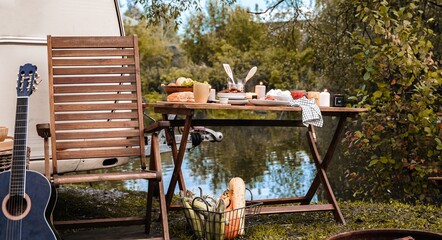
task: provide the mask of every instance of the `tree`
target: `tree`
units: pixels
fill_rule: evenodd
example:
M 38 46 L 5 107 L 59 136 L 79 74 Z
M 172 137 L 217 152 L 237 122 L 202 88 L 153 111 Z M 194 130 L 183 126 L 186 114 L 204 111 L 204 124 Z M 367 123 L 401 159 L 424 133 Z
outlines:
M 260 19 L 255 17 L 246 10 L 239 7 L 229 10 L 221 5 L 216 1 L 209 1 L 207 10 L 207 14 L 201 13 L 194 16 L 190 19 L 182 44 L 183 48 L 194 63 L 212 68 L 210 83 L 216 86 L 226 86 L 226 75 L 221 64 L 227 63 L 233 67 L 235 75 L 239 78 L 244 78 L 250 68 L 254 66 L 258 66 L 258 73 L 246 87 L 249 91 L 253 91 L 253 86 L 262 81 L 270 88 L 291 89 L 308 86 L 313 79 L 311 70 L 310 72 L 313 57 L 311 49 L 305 47 L 300 27 L 301 25 L 292 25 L 281 22 L 269 23 L 260 22 Z
M 424 201 L 434 193 L 428 183 L 427 176 L 441 172 L 442 148 L 441 138 L 438 134 L 436 111 L 441 111 L 440 93 L 436 92 L 442 83 L 441 72 L 437 67 L 432 51 L 433 46 L 430 40 L 433 33 L 423 18 L 419 5 L 419 1 L 397 2 L 377 1 L 360 3 L 355 1 L 356 16 L 359 21 L 358 26 L 351 34 L 355 44 L 353 48 L 356 52 L 354 56 L 355 66 L 362 76 L 361 88 L 356 89 L 358 105 L 370 109 L 369 113 L 362 116 L 362 130 L 348 133 L 349 146 L 353 156 L 356 160 L 366 162 L 369 174 L 364 174 L 363 178 L 370 178 L 374 184 L 368 190 L 371 197 L 395 198 L 411 201 Z
M 136 0 L 135 3 L 141 5 L 143 10 L 140 17 L 146 20 L 148 24 L 152 24 L 156 25 L 162 22 L 173 23 L 176 29 L 181 23 L 180 17 L 182 13 L 190 9 L 194 10 L 199 11 L 201 10 L 200 1 L 196 0 L 170 0 L 166 1 L 162 0 Z M 223 0 L 219 2 L 223 5 L 230 5 L 234 4 L 237 0 Z

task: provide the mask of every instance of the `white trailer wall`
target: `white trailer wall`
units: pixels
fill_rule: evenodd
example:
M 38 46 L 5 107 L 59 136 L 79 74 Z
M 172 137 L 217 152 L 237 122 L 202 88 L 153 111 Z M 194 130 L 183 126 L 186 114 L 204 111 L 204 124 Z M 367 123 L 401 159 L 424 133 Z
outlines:
M 38 87 L 38 91 L 33 93 L 30 98 L 30 108 L 29 123 L 28 144 L 31 148 L 31 159 L 43 159 L 43 141 L 36 133 L 35 125 L 39 123 L 49 123 L 47 59 L 46 40 L 46 35 L 66 35 L 79 36 L 83 35 L 108 36 L 115 36 L 124 35 L 121 22 L 118 0 L 0 0 L 0 126 L 8 126 L 9 134 L 13 136 L 16 106 L 16 85 L 19 66 L 29 62 L 36 65 L 42 81 Z M 76 170 L 80 162 L 72 161 L 69 166 L 65 166 L 66 171 Z M 41 161 L 36 161 L 34 165 L 31 161 L 31 169 L 42 170 Z

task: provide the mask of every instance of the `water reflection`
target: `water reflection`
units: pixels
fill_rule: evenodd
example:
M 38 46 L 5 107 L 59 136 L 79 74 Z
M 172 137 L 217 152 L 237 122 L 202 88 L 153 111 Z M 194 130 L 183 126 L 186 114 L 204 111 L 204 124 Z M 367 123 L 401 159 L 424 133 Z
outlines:
M 220 127 L 212 129 L 223 132 L 224 138 L 222 142 L 215 143 L 205 142 L 185 154 L 182 169 L 187 188 L 194 191 L 198 191 L 197 187 L 201 187 L 204 193 L 219 195 L 228 187 L 228 181 L 233 177 L 241 177 L 246 182 L 246 186 L 251 190 L 255 199 L 302 196 L 306 193 L 315 175 L 316 171 L 308 153 L 305 138 L 306 129 L 294 128 L 238 127 Z M 165 186 L 168 187 L 173 169 L 173 161 L 170 153 L 162 154 L 162 162 Z M 146 190 L 146 181 L 130 181 L 125 183 L 127 188 L 135 190 Z

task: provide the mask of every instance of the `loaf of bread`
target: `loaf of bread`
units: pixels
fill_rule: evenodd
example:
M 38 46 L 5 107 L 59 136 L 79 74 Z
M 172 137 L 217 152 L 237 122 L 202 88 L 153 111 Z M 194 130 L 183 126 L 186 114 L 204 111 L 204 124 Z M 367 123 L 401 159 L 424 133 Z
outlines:
M 193 92 L 189 92 L 183 91 L 185 92 L 176 92 L 172 93 L 167 96 L 167 101 L 172 102 L 194 102 L 194 96 Z
M 245 196 L 246 192 L 244 180 L 238 177 L 230 179 L 229 186 L 229 190 L 228 194 L 229 201 L 229 205 L 226 206 L 226 218 L 228 223 L 225 227 L 225 232 L 224 239 L 233 239 L 240 235 L 244 235 L 245 207 L 246 202 L 245 201 Z M 225 192 L 221 197 L 225 202 L 226 200 L 224 196 Z

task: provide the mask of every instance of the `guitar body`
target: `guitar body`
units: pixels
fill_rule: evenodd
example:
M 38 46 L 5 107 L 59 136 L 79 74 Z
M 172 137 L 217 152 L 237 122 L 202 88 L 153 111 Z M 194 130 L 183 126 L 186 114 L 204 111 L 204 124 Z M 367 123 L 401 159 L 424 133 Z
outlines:
M 20 204 L 12 203 L 12 198 L 9 193 L 9 186 L 0 185 L 0 201 L 2 204 L 0 215 L 0 239 L 9 240 L 15 239 L 13 240 L 39 239 L 43 239 L 47 240 L 52 239 L 58 239 L 51 224 L 49 219 L 54 207 L 49 205 L 50 202 L 54 202 L 56 192 L 52 190 L 50 183 L 42 174 L 34 171 L 27 170 L 26 173 L 25 190 L 26 196 L 23 202 L 22 206 L 15 206 Z M 10 179 L 10 171 L 0 173 L 0 183 L 7 183 Z M 7 207 L 14 205 L 13 209 L 22 209 L 16 212 L 8 210 Z
M 16 240 L 39 239 L 46 240 L 57 239 L 56 231 L 50 223 L 50 218 L 56 199 L 55 191 L 53 191 L 50 182 L 41 174 L 37 172 L 27 170 L 26 166 L 27 152 L 28 117 L 29 111 L 29 97 L 35 89 L 34 83 L 37 76 L 36 72 L 37 66 L 27 63 L 19 68 L 17 84 L 17 97 L 14 142 L 11 166 L 11 170 L 0 173 L 0 240 Z

